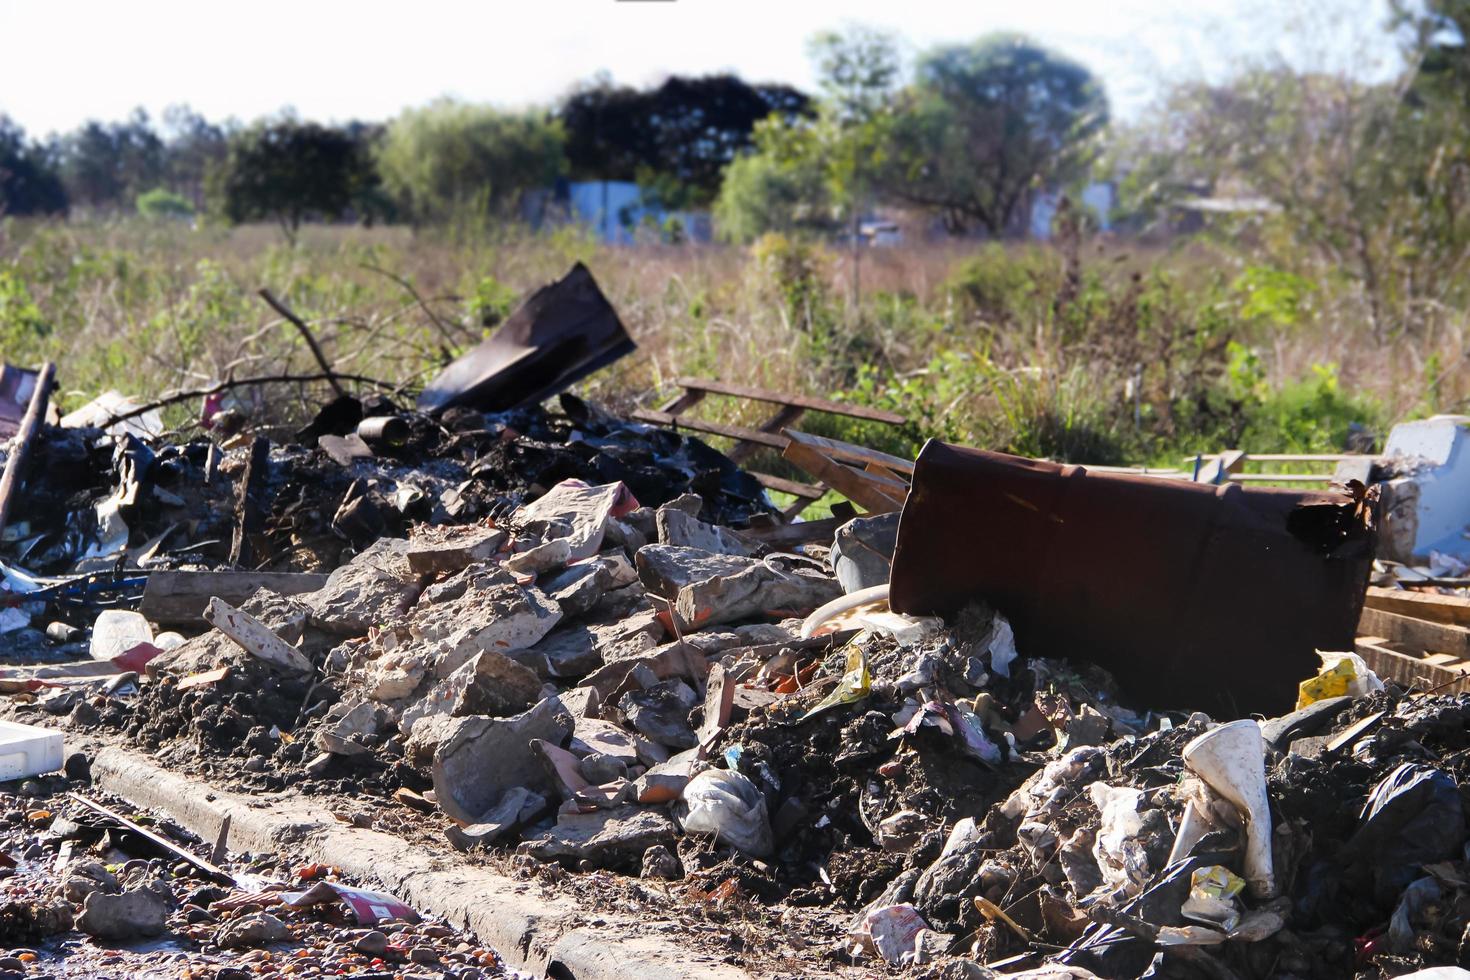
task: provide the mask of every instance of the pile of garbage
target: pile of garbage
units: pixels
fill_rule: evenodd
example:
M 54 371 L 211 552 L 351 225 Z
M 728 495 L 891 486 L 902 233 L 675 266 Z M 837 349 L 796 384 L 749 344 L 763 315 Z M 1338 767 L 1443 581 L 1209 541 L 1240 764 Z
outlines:
M 368 546 L 310 592 L 285 597 L 262 590 L 238 607 L 214 599 L 203 616 L 214 628 L 148 660 L 132 697 L 47 693 L 73 724 L 115 726 L 168 763 L 264 789 L 376 797 L 440 815 L 453 848 L 513 851 L 575 871 L 605 870 L 682 882 L 687 894 L 819 907 L 850 917 L 850 936 L 828 955 L 950 969 L 1063 966 L 1075 976 L 1381 976 L 1470 958 L 1470 868 L 1463 787 L 1470 785 L 1470 697 L 1410 695 L 1380 682 L 1355 655 L 1324 655 L 1321 676 L 1302 678 L 1301 709 L 1264 722 L 1137 706 L 1106 672 L 1081 660 L 1027 657 L 1005 616 L 976 603 L 947 620 L 894 614 L 885 598 L 899 515 L 855 520 L 807 554 L 766 554 L 755 539 L 712 521 L 705 501 L 692 493 L 646 508 L 625 484 L 568 479 L 500 516 L 456 526 L 421 524 Z
M 402 536 L 413 524 L 451 525 L 475 521 L 539 495 L 564 478 L 622 482 L 646 501 L 657 505 L 691 491 L 701 493 L 712 516 L 731 524 L 772 512 L 759 483 L 705 443 L 670 431 L 616 418 L 566 394 L 558 414 L 531 407 L 489 415 L 458 407 L 434 417 L 401 408 L 385 398 L 344 396 L 329 404 L 286 446 L 250 434 L 219 440 L 201 438 L 179 445 L 146 440 L 119 422 L 107 428 L 45 425 L 36 436 L 23 512 L 10 521 L 0 544 L 0 599 L 8 598 L 0 622 L 7 649 L 21 659 L 76 656 L 84 650 L 75 643 L 105 607 L 135 607 L 154 569 L 248 569 L 259 572 L 329 572 L 382 537 Z
M 168 444 L 155 412 L 114 399 L 48 426 L 34 397 L 11 451 L 31 456 L 24 508 L 9 513 L 12 462 L 0 484 L 0 639 L 7 712 L 127 745 L 220 784 L 414 811 L 416 825 L 469 862 L 511 854 L 540 868 L 657 880 L 660 893 L 690 904 L 747 903 L 823 914 L 834 936 L 812 973 L 858 963 L 943 977 L 1381 977 L 1470 963 L 1470 696 L 1407 689 L 1353 652 L 1374 554 L 1379 493 L 1371 472 L 1328 493 L 1220 487 L 1101 473 L 930 442 L 917 459 L 903 512 L 859 517 L 823 535 L 767 535 L 775 513 L 759 481 L 698 439 L 618 418 L 566 394 L 552 413 L 538 401 L 632 346 L 581 267 L 532 298 L 502 333 L 458 362 L 410 410 L 384 398 L 338 397 L 281 445 L 216 399 L 199 418 L 210 437 Z

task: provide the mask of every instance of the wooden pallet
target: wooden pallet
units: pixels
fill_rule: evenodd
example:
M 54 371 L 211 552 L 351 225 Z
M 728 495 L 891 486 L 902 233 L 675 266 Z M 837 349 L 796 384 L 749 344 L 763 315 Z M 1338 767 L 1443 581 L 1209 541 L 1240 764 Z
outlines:
M 762 448 L 776 449 L 818 480 L 809 484 L 751 470 L 751 474 L 766 488 L 793 495 L 795 502 L 782 513 L 790 521 L 832 488 L 872 511 L 871 506 L 792 457 L 787 451 L 793 442 L 790 427 L 811 411 L 892 425 L 903 425 L 907 419 L 895 413 L 845 404 L 809 396 L 785 394 L 707 379 L 681 378 L 674 382 L 684 393 L 653 410 L 633 411 L 632 418 L 659 426 L 724 437 L 736 441 L 728 456 L 739 464 Z M 685 414 L 710 395 L 725 396 L 777 406 L 773 414 L 757 427 L 738 426 L 701 419 Z M 881 497 L 858 490 L 869 500 L 882 503 L 881 509 L 892 509 L 890 494 Z M 847 447 L 850 453 L 872 452 L 828 439 L 821 442 Z M 858 485 L 844 473 L 828 470 L 849 486 Z M 814 461 L 809 452 L 802 457 Z
M 1216 454 L 1203 454 L 1186 458 L 1185 462 L 1193 467 L 1192 477 L 1195 482 L 1217 484 L 1229 482 L 1292 483 L 1332 483 L 1334 473 L 1271 473 L 1245 472 L 1244 467 L 1249 463 L 1300 463 L 1311 464 L 1338 463 L 1344 460 L 1365 459 L 1359 454 L 1254 454 L 1231 448 Z
M 1356 641 L 1357 651 L 1379 676 L 1421 690 L 1435 690 L 1446 693 L 1470 693 L 1470 600 L 1436 594 L 1369 587 Z

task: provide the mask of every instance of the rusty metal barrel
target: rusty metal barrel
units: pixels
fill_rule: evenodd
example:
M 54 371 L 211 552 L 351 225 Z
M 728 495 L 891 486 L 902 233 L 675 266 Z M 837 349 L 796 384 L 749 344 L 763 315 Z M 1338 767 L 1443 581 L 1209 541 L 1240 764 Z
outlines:
M 891 577 L 891 607 L 903 613 L 951 615 L 971 601 L 986 601 L 1010 618 L 1020 654 L 1095 662 L 1113 673 L 1132 705 L 1157 709 L 1200 709 L 1224 719 L 1255 712 L 1277 714 L 1292 709 L 1298 682 L 1317 672 L 1316 650 L 1352 650 L 1374 549 L 1373 508 L 1345 492 L 1313 492 L 1197 483 L 1109 473 L 949 445 L 931 439 L 917 459 L 912 488 L 902 513 Z

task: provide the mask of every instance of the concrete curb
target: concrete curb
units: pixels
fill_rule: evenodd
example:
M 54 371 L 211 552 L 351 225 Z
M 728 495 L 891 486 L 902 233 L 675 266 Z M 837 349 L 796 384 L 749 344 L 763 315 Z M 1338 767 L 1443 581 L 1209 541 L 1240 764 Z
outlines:
M 515 968 L 562 980 L 752 980 L 752 974 L 680 946 L 676 939 L 648 935 L 647 925 L 631 917 L 590 913 L 573 898 L 541 897 L 532 885 L 479 868 L 457 864 L 452 859 L 387 833 L 344 826 L 322 807 L 304 799 L 266 800 L 220 791 L 199 780 L 173 773 L 120 748 L 101 748 L 92 761 L 94 784 L 139 806 L 163 812 L 206 841 L 216 838 L 225 817 L 230 817 L 229 842 L 232 850 L 266 852 L 288 847 L 314 861 L 334 865 L 362 881 L 378 883 L 415 908 L 469 930 L 500 953 Z

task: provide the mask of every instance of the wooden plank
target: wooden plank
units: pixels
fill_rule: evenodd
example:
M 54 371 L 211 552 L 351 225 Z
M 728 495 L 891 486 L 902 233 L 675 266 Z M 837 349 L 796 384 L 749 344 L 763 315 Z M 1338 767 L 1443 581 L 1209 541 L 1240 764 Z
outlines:
M 903 504 L 902 493 L 896 498 L 880 484 L 878 479 L 827 457 L 814 447 L 793 440 L 786 448 L 783 456 L 813 476 L 872 513 L 884 513 L 900 509 Z
M 1380 678 L 1393 680 L 1408 687 L 1424 690 L 1434 689 L 1444 693 L 1470 693 L 1470 664 L 1455 668 L 1434 664 L 1391 648 L 1384 637 L 1360 636 L 1355 641 L 1356 651 Z
M 895 413 L 801 395 L 775 393 L 751 387 L 707 379 L 679 378 L 674 383 L 686 389 L 795 407 L 894 425 L 906 425 L 907 419 L 903 416 Z
M 1364 634 L 1382 637 L 1413 654 L 1429 653 L 1446 655 L 1455 660 L 1470 659 L 1470 628 L 1450 624 L 1438 623 L 1377 608 L 1365 607 L 1360 618 L 1359 631 Z
M 749 473 L 765 488 L 789 494 L 810 501 L 818 499 L 826 493 L 826 488 L 819 485 L 802 483 L 763 473 L 751 472 Z
M 783 450 L 789 440 L 778 434 L 766 433 L 756 429 L 708 421 L 649 410 L 638 410 L 631 413 L 631 417 L 637 420 L 674 429 L 683 429 L 711 434 L 742 441 L 755 443 Z
M 282 595 L 295 595 L 316 591 L 325 585 L 327 576 L 322 574 L 236 571 L 168 571 L 151 571 L 138 612 L 153 622 L 166 624 L 199 624 L 211 597 L 217 596 L 232 605 L 238 606 L 247 600 L 261 587 Z
M 799 421 L 806 410 L 798 406 L 784 405 L 766 421 L 759 426 L 759 432 L 778 435 L 784 428 Z M 760 444 L 750 440 L 742 440 L 727 454 L 731 460 L 738 464 L 743 462 L 760 448 Z
M 1370 586 L 1366 591 L 1365 606 L 1425 620 L 1461 626 L 1470 626 L 1470 600 L 1454 596 Z
M 268 476 L 270 441 L 258 435 L 252 443 L 245 467 L 236 486 L 235 525 L 229 559 L 232 565 L 249 567 L 264 563 L 268 556 L 269 543 L 265 526 L 267 503 L 266 483 Z
M 866 465 L 875 464 L 900 474 L 912 475 L 914 468 L 914 462 L 893 455 L 846 442 L 813 435 L 788 428 L 784 432 L 788 438 L 820 450 L 829 458 Z
M 670 400 L 663 405 L 659 407 L 658 411 L 674 415 L 678 415 L 702 401 L 705 396 L 704 391 L 691 391 L 687 390 L 680 395 Z

